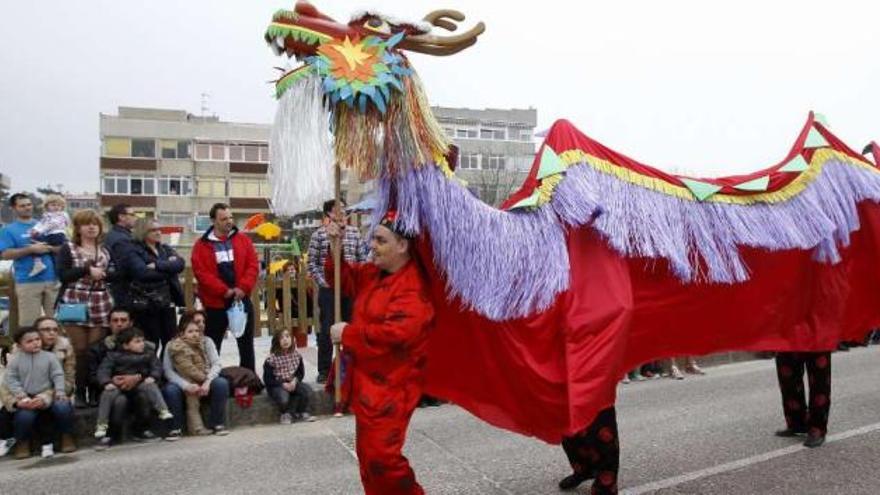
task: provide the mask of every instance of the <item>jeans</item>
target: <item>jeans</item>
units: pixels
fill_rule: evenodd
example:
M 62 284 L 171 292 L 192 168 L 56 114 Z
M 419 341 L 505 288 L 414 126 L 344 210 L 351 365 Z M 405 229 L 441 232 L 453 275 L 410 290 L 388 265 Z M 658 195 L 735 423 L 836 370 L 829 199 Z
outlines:
M 139 395 L 145 400 L 150 407 L 158 412 L 167 408 L 158 386 L 154 383 L 141 382 L 136 388 L 130 391 L 123 391 L 119 389 L 104 390 L 101 395 L 98 410 L 98 424 L 107 424 L 109 420 L 116 401 L 119 396 L 124 396 L 131 393 Z
M 307 411 L 312 390 L 307 384 L 300 382 L 291 394 L 280 386 L 272 387 L 267 390 L 269 396 L 278 407 L 280 413 L 301 414 Z
M 326 377 L 328 374 L 332 365 L 333 353 L 333 345 L 330 336 L 330 328 L 334 322 L 335 317 L 334 312 L 334 289 L 321 287 L 319 291 L 320 331 L 317 336 L 318 352 L 318 375 Z M 352 308 L 352 303 L 351 299 L 343 296 L 341 300 L 342 317 L 343 321 L 350 321 Z
M 20 409 L 15 411 L 13 415 L 13 425 L 14 435 L 17 441 L 21 441 L 29 439 L 33 433 L 34 425 L 39 415 L 47 413 L 52 415 L 53 423 L 56 431 L 63 434 L 72 434 L 74 425 L 74 417 L 73 408 L 70 402 L 67 401 L 63 402 L 54 402 L 48 409 L 40 410 L 26 410 Z
M 249 298 L 244 298 L 242 301 L 248 316 L 247 324 L 243 335 L 237 339 L 237 343 L 240 357 L 240 366 L 255 372 L 254 330 L 254 312 L 252 304 Z M 229 326 L 226 309 L 205 308 L 206 316 L 206 334 L 213 340 L 219 356 L 221 349 L 223 339 Z
M 228 399 L 230 396 L 230 390 L 228 381 L 222 377 L 218 377 L 211 381 L 208 396 L 202 399 L 208 399 L 210 403 L 210 409 L 208 427 L 213 428 L 220 426 L 225 426 L 226 420 L 226 407 Z M 185 423 L 185 393 L 178 385 L 169 382 L 162 388 L 162 393 L 167 404 L 174 417 L 171 421 L 173 429 L 182 430 Z

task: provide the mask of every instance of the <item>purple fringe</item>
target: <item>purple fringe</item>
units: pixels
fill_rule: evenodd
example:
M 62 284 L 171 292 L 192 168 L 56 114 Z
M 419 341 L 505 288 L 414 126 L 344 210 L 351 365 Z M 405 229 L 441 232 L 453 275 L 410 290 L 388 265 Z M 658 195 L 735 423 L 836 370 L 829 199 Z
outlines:
M 880 174 L 847 164 L 829 160 L 819 177 L 802 193 L 788 201 L 774 204 L 734 205 L 684 200 L 632 184 L 582 164 L 570 167 L 549 204 L 532 211 L 503 212 L 486 205 L 434 167 L 426 167 L 395 178 L 377 181 L 378 204 L 373 223 L 391 206 L 399 211 L 398 225 L 414 235 L 426 231 L 430 234 L 436 264 L 446 278 L 449 297 L 460 297 L 466 306 L 495 321 L 527 316 L 550 307 L 557 295 L 569 287 L 569 265 L 565 234 L 566 228 L 589 225 L 599 231 L 616 251 L 627 257 L 666 258 L 676 276 L 686 282 L 736 283 L 749 279 L 749 270 L 740 256 L 739 245 L 773 250 L 812 249 L 816 260 L 835 263 L 840 260 L 839 246 L 848 246 L 850 234 L 860 228 L 857 206 L 862 200 L 880 201 Z M 392 183 L 396 191 L 395 205 L 390 203 Z
M 398 218 L 398 226 L 411 233 L 427 231 L 430 235 L 436 265 L 447 279 L 449 297 L 460 297 L 466 306 L 493 320 L 503 320 L 526 316 L 545 309 L 552 304 L 556 296 L 569 287 L 569 263 L 564 226 L 549 207 L 526 213 L 504 212 L 486 205 L 455 181 L 448 180 L 436 167 L 428 166 L 395 178 Z M 389 205 L 390 181 L 381 180 L 377 192 L 379 205 Z M 373 225 L 386 209 L 378 208 L 374 214 Z
M 567 225 L 581 226 L 590 220 L 575 206 L 585 193 L 600 194 L 603 213 L 592 223 L 618 252 L 625 256 L 668 259 L 677 278 L 689 282 L 700 281 L 726 283 L 742 282 L 749 278 L 748 270 L 739 253 L 739 245 L 771 250 L 814 249 L 814 259 L 833 263 L 840 260 L 839 246 L 848 246 L 850 234 L 860 227 L 857 205 L 863 200 L 880 201 L 880 174 L 837 161 L 828 161 L 818 178 L 799 195 L 786 202 L 773 204 L 736 205 L 688 201 L 631 184 L 582 164 L 569 169 L 565 180 L 559 185 L 550 205 Z M 701 259 L 708 273 L 698 273 Z M 583 200 L 589 207 L 593 198 Z

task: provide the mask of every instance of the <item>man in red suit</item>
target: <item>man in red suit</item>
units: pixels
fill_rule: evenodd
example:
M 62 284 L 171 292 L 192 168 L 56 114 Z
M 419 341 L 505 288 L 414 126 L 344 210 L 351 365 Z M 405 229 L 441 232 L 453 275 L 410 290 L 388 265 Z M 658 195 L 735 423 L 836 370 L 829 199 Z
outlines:
M 355 298 L 352 322 L 340 322 L 331 327 L 331 339 L 343 345 L 345 353 L 349 356 L 345 376 L 350 406 L 356 417 L 356 447 L 365 495 L 416 495 L 424 493 L 402 451 L 410 418 L 422 395 L 428 333 L 434 321 L 434 312 L 420 268 L 410 254 L 410 239 L 395 230 L 395 215 L 391 212 L 376 228 L 371 240 L 373 262 L 358 264 L 344 263 L 342 271 L 343 292 Z M 332 244 L 338 243 L 344 230 L 334 222 L 326 228 Z M 332 257 L 327 258 L 327 280 L 332 280 Z

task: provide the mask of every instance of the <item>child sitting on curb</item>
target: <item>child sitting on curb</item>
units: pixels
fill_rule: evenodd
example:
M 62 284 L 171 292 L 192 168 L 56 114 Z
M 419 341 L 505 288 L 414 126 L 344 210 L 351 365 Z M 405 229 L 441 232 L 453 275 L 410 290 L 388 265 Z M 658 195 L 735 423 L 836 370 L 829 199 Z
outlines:
M 303 382 L 304 374 L 304 367 L 302 358 L 295 348 L 294 340 L 289 330 L 284 329 L 274 334 L 271 343 L 270 354 L 264 363 L 263 378 L 269 395 L 277 405 L 281 414 L 280 419 L 280 424 L 290 424 L 296 421 L 313 421 L 316 419 L 308 413 L 309 402 L 312 392 L 311 388 Z
M 157 384 L 162 375 L 162 367 L 154 352 L 145 352 L 145 342 L 143 332 L 136 328 L 128 328 L 117 335 L 116 342 L 118 349 L 109 353 L 102 361 L 97 373 L 98 382 L 103 389 L 100 399 L 95 437 L 100 441 L 99 448 L 106 448 L 110 442 L 104 442 L 107 436 L 109 417 L 113 403 L 119 394 L 134 391 L 141 393 L 158 413 L 159 420 L 168 420 L 173 418 Z M 113 377 L 119 375 L 139 375 L 142 380 L 131 390 L 122 390 L 113 383 Z
M 196 385 L 202 385 L 207 379 L 209 368 L 207 356 L 202 344 L 203 336 L 198 324 L 191 320 L 168 345 L 168 351 L 175 370 L 182 378 Z M 186 410 L 188 431 L 193 435 L 207 435 L 211 432 L 204 425 L 200 410 L 200 396 L 186 394 Z
M 13 426 L 16 443 L 14 457 L 18 459 L 30 457 L 30 441 L 38 415 L 44 412 L 51 412 L 55 429 L 61 433 L 61 451 L 67 453 L 76 451 L 73 435 L 73 410 L 65 391 L 64 373 L 61 364 L 53 353 L 42 350 L 42 342 L 39 331 L 32 327 L 22 327 L 15 335 L 18 351 L 8 364 L 3 383 L 8 389 L 11 396 L 11 404 L 7 404 L 7 409 L 13 412 Z M 49 457 L 54 454 L 52 442 L 43 446 L 43 457 Z

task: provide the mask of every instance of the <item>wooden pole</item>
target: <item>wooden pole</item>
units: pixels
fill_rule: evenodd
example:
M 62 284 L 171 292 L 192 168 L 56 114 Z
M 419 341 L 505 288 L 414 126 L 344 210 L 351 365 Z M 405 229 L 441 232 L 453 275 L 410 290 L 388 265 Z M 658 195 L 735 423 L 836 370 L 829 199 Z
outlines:
M 341 277 L 342 247 L 344 239 L 344 229 L 343 232 L 343 237 L 338 240 L 333 249 L 334 273 L 334 322 L 338 323 L 342 321 L 341 288 Z M 341 416 L 341 361 L 340 343 L 334 345 L 335 356 L 334 383 L 334 397 L 336 412 L 336 416 Z M 337 163 L 334 168 L 335 176 L 334 180 L 335 190 L 335 200 L 334 209 L 332 213 L 331 221 L 335 221 L 335 208 L 341 207 L 341 166 Z

